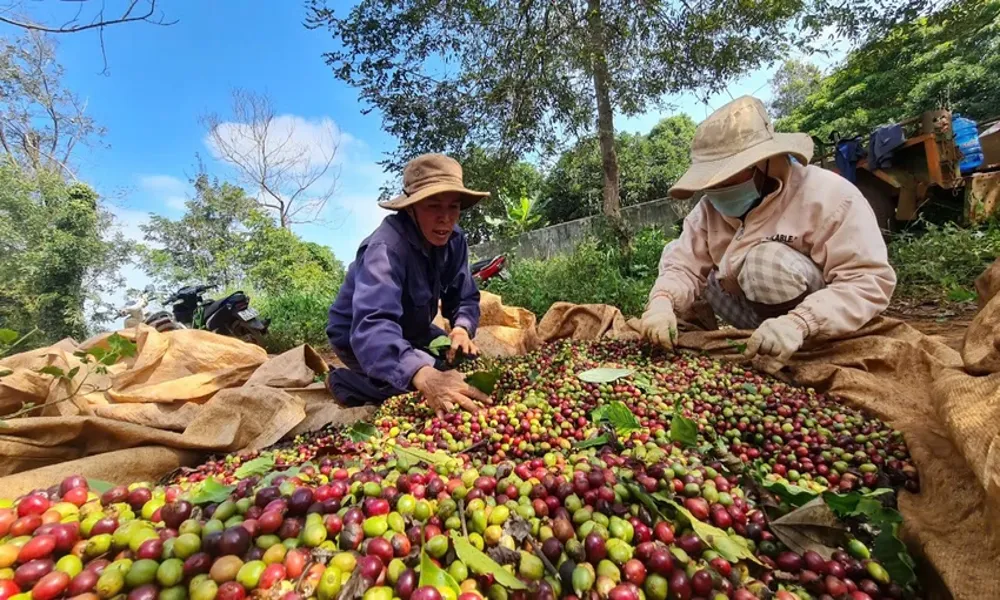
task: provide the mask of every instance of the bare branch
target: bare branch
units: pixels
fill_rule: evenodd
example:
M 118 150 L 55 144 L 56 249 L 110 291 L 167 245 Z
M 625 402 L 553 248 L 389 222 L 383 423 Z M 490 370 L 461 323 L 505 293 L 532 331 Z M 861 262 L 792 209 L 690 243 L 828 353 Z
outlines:
M 259 205 L 276 212 L 280 225 L 287 229 L 296 224 L 319 221 L 328 201 L 335 193 L 339 172 L 334 163 L 340 148 L 333 122 L 322 122 L 316 132 L 322 139 L 302 140 L 297 137 L 295 117 L 277 115 L 270 99 L 265 95 L 243 90 L 233 90 L 232 119 L 226 120 L 215 114 L 203 115 L 201 122 L 208 132 L 209 142 L 216 156 L 233 167 L 244 185 L 256 191 Z
M 161 26 L 175 25 L 179 20 L 165 21 L 162 13 L 157 15 L 156 6 L 157 0 L 145 0 L 148 5 L 148 10 L 142 14 L 132 14 L 141 0 L 131 0 L 126 10 L 116 18 L 105 19 L 103 8 L 90 23 L 78 24 L 80 12 L 71 20 L 61 26 L 52 26 L 29 20 L 0 15 L 0 22 L 19 28 L 47 33 L 60 34 L 74 33 L 94 29 L 103 29 L 109 26 L 138 22 L 144 22 Z

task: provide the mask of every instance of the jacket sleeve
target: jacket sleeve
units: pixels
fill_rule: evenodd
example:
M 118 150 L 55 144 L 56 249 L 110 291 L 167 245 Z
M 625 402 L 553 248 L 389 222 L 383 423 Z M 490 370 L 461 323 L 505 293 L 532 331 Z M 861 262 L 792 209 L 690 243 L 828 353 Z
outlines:
M 682 232 L 679 238 L 667 244 L 662 253 L 659 265 L 659 274 L 649 295 L 650 304 L 658 298 L 666 298 L 672 303 L 675 312 L 689 308 L 700 295 L 706 284 L 708 275 L 715 265 L 709 253 L 703 203 L 698 203 L 685 218 Z
M 853 333 L 887 308 L 896 284 L 896 275 L 888 260 L 888 252 L 876 219 L 867 201 L 855 187 L 849 186 L 847 196 L 831 215 L 814 224 L 811 257 L 816 264 L 821 266 L 827 287 L 807 296 L 800 305 L 789 313 L 803 320 L 807 327 L 806 338 L 826 338 Z
M 442 295 L 442 315 L 451 322 L 452 327 L 463 327 L 468 331 L 470 338 L 474 337 L 480 320 L 480 293 L 473 278 L 469 267 L 468 246 L 463 236 L 460 250 L 455 254 L 456 273 L 453 279 L 446 287 Z
M 350 340 L 351 347 L 360 365 L 369 377 L 387 382 L 401 390 L 411 389 L 410 384 L 413 376 L 422 366 L 434 366 L 434 358 L 422 351 L 415 349 L 404 337 L 399 322 L 403 315 L 402 302 L 403 278 L 399 268 L 400 262 L 383 242 L 367 246 L 357 270 L 352 305 L 353 311 Z

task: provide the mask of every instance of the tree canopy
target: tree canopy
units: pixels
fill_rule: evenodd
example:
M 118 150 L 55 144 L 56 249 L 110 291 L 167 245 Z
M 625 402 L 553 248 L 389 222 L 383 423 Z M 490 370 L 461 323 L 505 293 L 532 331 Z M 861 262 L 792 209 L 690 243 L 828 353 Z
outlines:
M 146 243 L 139 249 L 143 268 L 159 285 L 170 289 L 189 284 L 213 282 L 224 288 L 244 286 L 259 292 L 279 294 L 290 289 L 302 291 L 330 291 L 338 287 L 344 276 L 344 267 L 328 247 L 303 241 L 290 231 L 279 226 L 272 215 L 263 209 L 239 187 L 201 175 L 193 181 L 195 196 L 187 201 L 185 214 L 177 221 L 160 215 L 151 215 L 149 223 L 142 226 Z
M 661 119 L 647 134 L 620 133 L 616 138 L 616 148 L 621 166 L 621 197 L 623 207 L 666 197 L 670 187 L 683 173 L 690 163 L 690 147 L 695 129 L 695 122 L 685 114 Z M 592 136 L 581 140 L 571 149 L 563 153 L 545 179 L 543 195 L 546 218 L 554 223 L 580 218 L 599 213 L 601 209 L 601 158 L 597 138 Z
M 605 214 L 615 217 L 619 207 L 619 162 L 615 152 L 614 116 L 638 114 L 660 104 L 666 94 L 692 90 L 717 91 L 736 76 L 813 42 L 819 32 L 829 28 L 841 35 L 868 36 L 903 17 L 910 17 L 940 0 L 839 0 L 718 0 L 711 2 L 600 0 L 567 0 L 556 2 L 485 0 L 440 3 L 423 0 L 362 0 L 350 9 L 330 8 L 325 0 L 309 0 L 306 26 L 330 30 L 337 48 L 324 55 L 335 76 L 360 90 L 360 98 L 382 114 L 384 129 L 400 142 L 385 164 L 397 172 L 411 156 L 432 150 L 461 155 L 471 146 L 482 146 L 509 165 L 530 154 L 553 155 L 569 137 L 582 137 L 596 133 L 601 147 L 602 203 Z
M 775 73 L 770 82 L 772 90 L 772 99 L 769 104 L 770 117 L 776 120 L 787 116 L 795 109 L 803 104 L 807 97 L 819 89 L 823 74 L 815 64 L 800 60 L 791 59 L 785 61 Z
M 121 284 L 117 277 L 118 270 L 127 258 L 129 245 L 121 236 L 106 236 L 113 218 L 99 206 L 97 193 L 85 184 L 67 182 L 54 172 L 29 172 L 9 159 L 0 159 L 0 272 L 4 273 L 4 284 L 0 289 L 0 321 L 4 327 L 25 333 L 37 326 L 41 333 L 30 339 L 30 345 L 40 345 L 71 336 L 81 341 L 88 333 L 88 317 L 85 313 L 86 303 L 99 304 L 101 293 Z
M 845 135 L 864 134 L 881 124 L 895 122 L 943 106 L 975 119 L 1000 116 L 1000 0 L 964 0 L 930 16 L 920 18 L 894 28 L 889 34 L 849 54 L 844 63 L 823 79 L 819 88 L 776 124 L 778 128 L 788 131 L 804 131 L 824 138 L 833 130 Z

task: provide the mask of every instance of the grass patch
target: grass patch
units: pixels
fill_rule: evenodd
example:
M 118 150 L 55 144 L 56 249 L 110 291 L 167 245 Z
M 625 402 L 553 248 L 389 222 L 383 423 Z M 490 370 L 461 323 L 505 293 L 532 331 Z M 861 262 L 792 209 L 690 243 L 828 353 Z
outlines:
M 660 255 L 669 238 L 656 228 L 643 229 L 635 235 L 628 250 L 623 252 L 614 242 L 589 239 L 579 244 L 572 253 L 544 260 L 526 259 L 512 259 L 509 269 L 510 278 L 506 281 L 496 278 L 489 281 L 485 289 L 502 296 L 506 305 L 527 308 L 540 318 L 555 302 L 564 301 L 579 304 L 609 304 L 619 307 L 626 316 L 639 316 L 644 309 L 650 289 L 657 275 Z
M 898 282 L 896 293 L 897 297 L 908 299 L 959 302 L 975 300 L 974 281 L 1000 254 L 1000 224 L 993 222 L 981 228 L 963 228 L 952 223 L 942 225 L 926 224 L 926 230 L 918 233 L 902 233 L 889 243 L 890 262 L 896 271 Z

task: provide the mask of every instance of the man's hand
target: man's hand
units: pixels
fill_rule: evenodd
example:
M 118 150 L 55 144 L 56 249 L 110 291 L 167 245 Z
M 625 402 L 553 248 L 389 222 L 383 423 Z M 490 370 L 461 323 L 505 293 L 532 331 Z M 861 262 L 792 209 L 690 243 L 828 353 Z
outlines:
M 671 302 L 664 298 L 657 298 L 651 302 L 641 319 L 641 329 L 643 336 L 667 349 L 672 349 L 677 337 L 677 322 Z
M 457 352 L 460 350 L 466 357 L 478 355 L 479 350 L 471 339 L 467 330 L 462 327 L 454 327 L 450 333 L 451 345 L 447 355 L 448 362 L 454 362 Z
M 456 405 L 469 412 L 476 412 L 483 407 L 477 401 L 488 403 L 490 398 L 481 391 L 471 386 L 465 382 L 465 375 L 457 371 L 439 371 L 430 366 L 426 366 L 419 369 L 412 379 L 413 386 L 423 394 L 428 404 L 435 412 L 438 417 L 442 417 L 446 414 L 455 410 Z
M 746 357 L 753 358 L 759 355 L 776 357 L 778 361 L 784 364 L 790 359 L 792 355 L 802 347 L 805 333 L 804 324 L 799 318 L 791 315 L 785 315 L 780 317 L 765 320 L 752 335 L 747 346 Z

